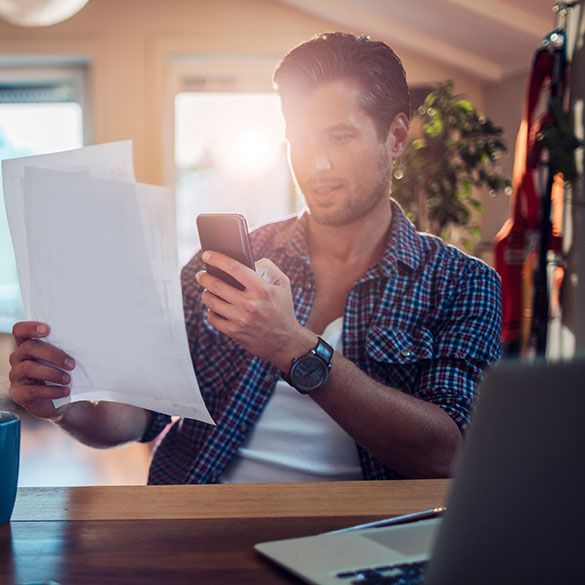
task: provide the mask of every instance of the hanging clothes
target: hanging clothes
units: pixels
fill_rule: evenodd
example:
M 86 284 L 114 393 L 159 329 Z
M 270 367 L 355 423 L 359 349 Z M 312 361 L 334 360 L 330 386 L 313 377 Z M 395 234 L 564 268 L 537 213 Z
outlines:
M 517 138 L 512 186 L 511 216 L 505 223 L 494 239 L 495 265 L 502 281 L 503 315 L 502 343 L 504 356 L 527 355 L 530 351 L 540 355 L 545 354 L 550 304 L 547 264 L 548 250 L 561 253 L 561 230 L 564 181 L 572 179 L 576 173 L 574 162 L 574 149 L 580 144 L 571 132 L 563 106 L 565 101 L 566 71 L 565 34 L 558 29 L 548 36 L 543 46 L 535 54 L 530 72 L 523 118 Z M 553 296 L 556 300 L 562 281 L 562 268 L 555 270 Z M 547 104 L 545 113 L 535 120 L 536 111 L 543 100 Z M 537 176 L 546 177 L 536 189 Z

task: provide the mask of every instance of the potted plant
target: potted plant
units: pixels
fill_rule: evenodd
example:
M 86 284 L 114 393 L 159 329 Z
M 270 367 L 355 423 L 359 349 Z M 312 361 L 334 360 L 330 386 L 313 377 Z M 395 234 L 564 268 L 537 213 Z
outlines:
M 507 194 L 511 193 L 510 181 L 503 176 L 497 164 L 497 158 L 508 150 L 501 137 L 503 130 L 478 112 L 469 101 L 453 92 L 453 81 L 447 81 L 434 87 L 417 111 L 412 121 L 412 135 L 402 156 L 395 165 L 394 174 L 393 194 L 420 231 L 428 231 L 461 244 L 471 251 L 482 234 L 474 220 L 473 211 L 483 212 L 484 206 L 477 198 L 477 188 L 487 187 L 493 195 L 504 189 Z

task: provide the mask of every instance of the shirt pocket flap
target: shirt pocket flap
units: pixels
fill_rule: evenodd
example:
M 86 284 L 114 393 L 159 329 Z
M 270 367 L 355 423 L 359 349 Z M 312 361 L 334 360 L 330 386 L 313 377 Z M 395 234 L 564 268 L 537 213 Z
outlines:
M 366 350 L 370 358 L 378 362 L 402 364 L 410 364 L 433 357 L 433 336 L 429 330 L 422 327 L 417 330 L 403 330 L 390 324 L 386 326 L 377 325 L 369 328 L 366 337 Z

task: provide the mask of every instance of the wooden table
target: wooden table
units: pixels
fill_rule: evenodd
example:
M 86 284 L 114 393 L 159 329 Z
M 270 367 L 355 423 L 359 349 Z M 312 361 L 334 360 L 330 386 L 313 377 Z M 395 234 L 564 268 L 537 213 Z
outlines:
M 62 585 L 216 584 L 227 585 L 301 583 L 254 552 L 253 546 L 256 542 L 313 534 L 354 524 L 439 506 L 444 502 L 448 480 L 413 480 L 408 481 L 233 485 L 88 487 L 66 488 L 20 488 L 11 524 L 0 526 L 0 584 L 7 585 L 53 580 Z

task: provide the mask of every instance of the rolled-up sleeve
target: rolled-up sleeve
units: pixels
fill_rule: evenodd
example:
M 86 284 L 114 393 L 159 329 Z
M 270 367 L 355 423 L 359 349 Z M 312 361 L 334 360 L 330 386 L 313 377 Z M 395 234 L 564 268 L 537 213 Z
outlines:
M 441 311 L 441 325 L 436 331 L 433 346 L 433 358 L 423 362 L 415 393 L 416 397 L 439 405 L 452 417 L 462 431 L 466 428 L 484 369 L 497 361 L 500 356 L 501 314 L 501 290 L 499 276 L 483 263 L 475 262 L 459 278 L 450 300 Z
M 168 425 L 172 422 L 171 417 L 165 414 L 153 412 L 151 423 L 140 440 L 138 441 L 142 443 L 147 443 L 153 440 L 160 435 L 160 434 L 165 428 Z

